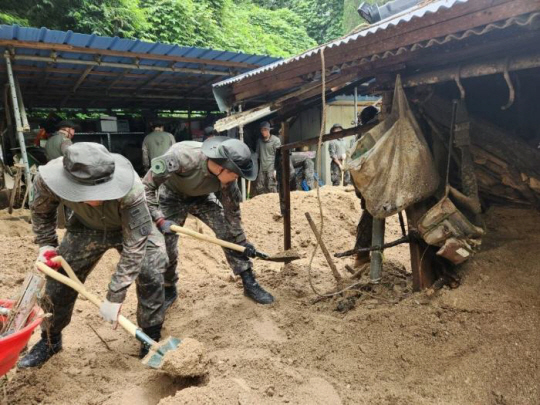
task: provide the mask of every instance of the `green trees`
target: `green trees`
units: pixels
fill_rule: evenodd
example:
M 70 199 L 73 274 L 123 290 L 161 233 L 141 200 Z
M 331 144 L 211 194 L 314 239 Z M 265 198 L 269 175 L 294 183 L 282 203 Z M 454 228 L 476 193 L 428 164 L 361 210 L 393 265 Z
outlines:
M 0 12 L 0 23 L 49 28 L 102 35 L 123 37 L 201 47 L 285 57 L 296 54 L 317 44 L 307 33 L 304 19 L 288 8 L 267 8 L 250 0 L 46 0 L 2 0 L 3 6 Z

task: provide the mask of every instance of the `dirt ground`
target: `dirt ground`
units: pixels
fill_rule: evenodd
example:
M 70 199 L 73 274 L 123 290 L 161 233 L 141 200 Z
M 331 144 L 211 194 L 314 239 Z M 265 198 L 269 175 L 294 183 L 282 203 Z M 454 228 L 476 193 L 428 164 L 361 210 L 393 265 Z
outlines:
M 411 293 L 408 246 L 404 245 L 385 251 L 384 281 L 377 287 L 357 292 L 353 298 L 338 297 L 313 303 L 316 296 L 310 289 L 307 263 L 315 241 L 303 213 L 310 212 L 319 221 L 315 192 L 294 192 L 292 197 L 293 215 L 293 244 L 304 258 L 288 266 L 256 260 L 255 269 L 261 283 L 277 296 L 276 303 L 267 307 L 254 304 L 242 295 L 241 282 L 232 280 L 222 252 L 215 247 L 186 237 L 181 237 L 180 298 L 167 313 L 164 335 L 196 339 L 204 344 L 210 360 L 208 377 L 196 379 L 176 379 L 144 367 L 136 357 L 140 345 L 120 329 L 115 330 L 101 321 L 96 309 L 87 301 L 78 300 L 71 325 L 64 331 L 64 350 L 39 369 L 11 371 L 3 402 L 9 404 L 173 405 L 182 404 L 421 404 L 540 404 L 540 249 L 540 215 L 533 211 L 504 208 L 491 209 L 486 216 L 488 231 L 481 252 L 461 268 L 462 286 L 453 290 L 443 289 L 432 296 Z M 0 213 L 0 297 L 13 297 L 38 253 L 24 210 L 11 217 Z M 324 238 L 333 253 L 353 248 L 355 230 L 361 208 L 352 190 L 325 187 L 321 190 L 324 207 Z M 260 249 L 272 254 L 282 249 L 282 226 L 276 194 L 256 197 L 243 205 L 243 218 L 248 238 Z M 90 290 L 103 296 L 119 255 L 110 250 L 86 282 Z M 332 289 L 333 279 L 320 251 L 313 264 L 313 286 L 320 292 Z M 135 320 L 136 292 L 131 288 L 122 313 Z M 395 240 L 402 234 L 396 217 L 388 220 L 386 240 Z M 342 274 L 350 259 L 335 260 Z M 187 225 L 196 228 L 192 218 Z M 39 338 L 34 334 L 32 344 Z

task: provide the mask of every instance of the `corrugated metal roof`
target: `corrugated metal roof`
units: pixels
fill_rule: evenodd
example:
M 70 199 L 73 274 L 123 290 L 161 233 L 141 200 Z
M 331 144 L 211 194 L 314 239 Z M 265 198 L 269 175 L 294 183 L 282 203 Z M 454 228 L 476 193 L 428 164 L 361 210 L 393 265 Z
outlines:
M 61 101 L 69 99 L 69 106 L 79 106 L 84 98 L 95 97 L 108 98 L 107 105 L 121 107 L 125 104 L 153 105 L 160 104 L 160 97 L 166 105 L 168 96 L 178 104 L 185 100 L 186 106 L 190 101 L 201 107 L 207 104 L 210 110 L 216 106 L 211 91 L 211 84 L 220 78 L 230 76 L 277 61 L 275 57 L 248 54 L 136 40 L 38 28 L 21 27 L 16 25 L 0 25 L 0 51 L 2 55 L 9 45 L 15 48 L 13 65 L 24 92 L 31 95 L 34 90 L 37 95 L 24 98 L 28 106 L 58 106 Z M 91 64 L 94 64 L 87 78 L 77 87 L 77 81 Z M 93 100 L 94 106 L 106 105 L 104 100 Z M 0 70 L 5 70 L 5 60 L 0 55 Z M 136 95 L 136 99 L 127 97 L 125 93 Z M 168 60 L 158 60 L 165 55 Z M 123 94 L 124 100 L 118 95 Z
M 215 87 L 222 87 L 262 73 L 273 70 L 280 66 L 304 59 L 319 53 L 322 48 L 334 48 L 387 29 L 404 23 L 408 23 L 414 20 L 422 18 L 427 15 L 436 13 L 443 9 L 449 9 L 460 3 L 465 3 L 473 0 L 439 0 L 416 6 L 401 13 L 388 18 L 370 26 L 365 29 L 330 42 L 296 56 L 278 61 L 219 82 L 213 85 Z

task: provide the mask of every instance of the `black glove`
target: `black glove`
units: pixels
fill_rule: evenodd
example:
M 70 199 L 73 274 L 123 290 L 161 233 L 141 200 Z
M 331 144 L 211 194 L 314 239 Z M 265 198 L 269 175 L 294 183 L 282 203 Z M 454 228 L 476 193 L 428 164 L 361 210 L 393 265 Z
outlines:
M 168 220 L 163 219 L 165 218 L 161 218 L 156 221 L 156 225 L 157 225 L 162 234 L 172 234 L 176 233 L 172 230 L 171 231 L 171 226 L 176 224 L 175 222 Z
M 257 257 L 257 252 L 255 248 L 252 244 L 248 242 L 241 243 L 241 245 L 245 247 L 245 249 L 243 253 L 243 255 L 249 258 L 253 258 Z

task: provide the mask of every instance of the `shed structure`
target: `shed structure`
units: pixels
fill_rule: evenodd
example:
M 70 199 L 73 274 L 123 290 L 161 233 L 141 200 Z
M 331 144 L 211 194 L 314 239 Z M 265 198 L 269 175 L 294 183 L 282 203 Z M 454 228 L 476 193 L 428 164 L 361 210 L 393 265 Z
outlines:
M 453 100 L 459 100 L 464 115 L 458 118 L 464 121 L 472 139 L 456 146 L 452 159 L 450 183 L 467 197 L 479 199 L 483 208 L 493 203 L 516 204 L 540 208 L 540 129 L 540 101 L 536 90 L 540 85 L 540 2 L 527 0 L 437 0 L 421 2 L 416 6 L 370 26 L 360 27 L 348 35 L 303 53 L 222 81 L 213 85 L 215 97 L 221 109 L 231 111 L 242 105 L 244 111 L 218 121 L 216 127 L 220 129 L 248 124 L 264 117 L 282 125 L 284 141 L 282 152 L 298 147 L 317 144 L 318 130 L 300 140 L 291 138 L 297 117 L 304 111 L 321 105 L 322 95 L 328 100 L 341 93 L 350 94 L 355 87 L 359 94 L 382 97 L 382 118 L 389 112 L 396 75 L 400 74 L 408 99 L 421 125 L 442 178 L 444 178 L 445 162 L 451 132 L 450 123 Z M 426 288 L 437 279 L 437 257 L 426 253 L 427 245 L 421 241 L 410 241 L 414 284 L 416 289 Z M 291 247 L 291 232 L 287 153 L 283 158 L 284 248 Z M 416 229 L 420 218 L 427 210 L 432 202 L 425 201 L 406 210 L 410 230 Z M 335 134 L 323 136 L 323 140 L 352 135 L 360 136 L 374 126 L 358 126 Z

